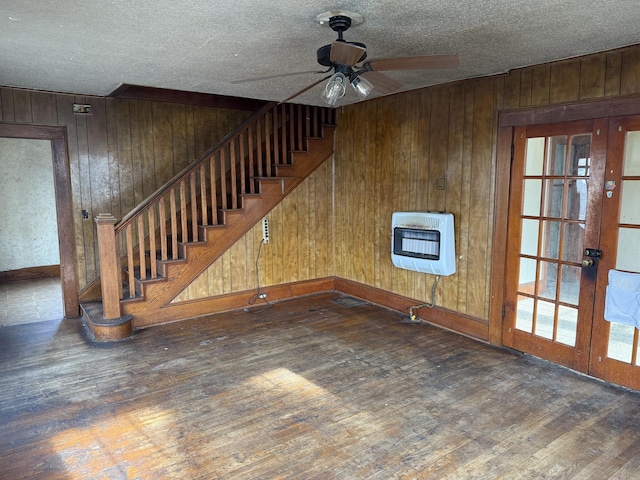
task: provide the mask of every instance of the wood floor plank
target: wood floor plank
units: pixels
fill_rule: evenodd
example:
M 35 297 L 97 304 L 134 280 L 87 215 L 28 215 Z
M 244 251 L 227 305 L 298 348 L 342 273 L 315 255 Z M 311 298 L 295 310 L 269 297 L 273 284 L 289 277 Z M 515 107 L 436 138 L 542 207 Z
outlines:
M 132 339 L 116 344 L 91 344 L 75 319 L 0 327 L 0 477 L 13 479 L 148 478 L 292 479 L 485 478 L 633 478 L 640 463 L 640 394 L 601 383 L 537 359 L 492 347 L 428 325 L 409 322 L 402 314 L 334 294 L 320 294 L 259 308 L 164 325 L 137 332 Z

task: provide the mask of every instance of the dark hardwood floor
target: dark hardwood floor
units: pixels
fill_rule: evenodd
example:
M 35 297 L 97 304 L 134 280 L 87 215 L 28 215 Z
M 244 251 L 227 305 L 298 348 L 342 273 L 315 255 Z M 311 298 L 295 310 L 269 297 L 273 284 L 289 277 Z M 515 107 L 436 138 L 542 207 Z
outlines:
M 165 479 L 256 479 L 387 479 L 391 478 L 620 479 L 640 478 L 640 394 L 614 387 L 539 360 L 508 352 L 423 324 L 409 324 L 403 315 L 367 304 L 339 304 L 340 295 L 323 294 L 285 302 L 256 313 L 237 312 L 150 328 L 119 344 L 92 345 L 75 319 L 0 327 L 0 477 L 4 479 Z

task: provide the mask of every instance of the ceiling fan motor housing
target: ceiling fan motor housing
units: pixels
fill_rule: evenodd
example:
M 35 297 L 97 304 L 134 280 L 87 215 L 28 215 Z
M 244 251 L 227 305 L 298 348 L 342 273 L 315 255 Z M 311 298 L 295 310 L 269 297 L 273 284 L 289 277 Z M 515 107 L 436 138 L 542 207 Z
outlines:
M 340 15 L 330 17 L 329 22 L 330 27 L 339 34 L 340 40 L 342 37 L 342 33 L 348 29 L 351 25 L 351 20 L 348 16 Z

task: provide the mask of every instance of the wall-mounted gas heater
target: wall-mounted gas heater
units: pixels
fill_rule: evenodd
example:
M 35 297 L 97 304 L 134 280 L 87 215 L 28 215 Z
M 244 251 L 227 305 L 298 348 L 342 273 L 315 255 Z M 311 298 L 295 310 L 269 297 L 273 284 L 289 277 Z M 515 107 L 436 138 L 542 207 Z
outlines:
M 456 273 L 455 250 L 454 217 L 449 213 L 421 212 L 395 212 L 392 216 L 392 261 L 396 267 L 435 275 L 448 276 Z

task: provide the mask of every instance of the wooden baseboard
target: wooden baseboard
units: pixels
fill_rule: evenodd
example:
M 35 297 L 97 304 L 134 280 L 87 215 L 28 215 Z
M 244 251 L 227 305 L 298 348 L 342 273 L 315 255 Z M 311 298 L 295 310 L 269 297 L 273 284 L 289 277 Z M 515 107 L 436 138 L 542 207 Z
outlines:
M 489 341 L 488 322 L 436 306 L 432 309 L 423 308 L 418 311 L 418 317 L 432 324 L 484 341 Z M 334 283 L 337 291 L 404 313 L 408 314 L 411 307 L 421 303 L 413 299 L 367 285 L 341 278 L 336 277 Z
M 337 291 L 397 311 L 408 314 L 410 308 L 420 303 L 416 300 L 374 287 L 337 277 L 328 277 L 317 279 L 265 287 L 260 290 L 267 295 L 267 300 L 271 303 L 312 294 L 331 291 Z M 260 308 L 266 305 L 265 301 L 257 298 L 255 289 L 203 299 L 170 304 L 160 309 L 147 312 L 139 312 L 134 315 L 134 328 L 138 329 L 160 324 L 246 308 Z M 433 309 L 423 308 L 418 311 L 418 317 L 432 324 L 485 342 L 489 340 L 488 322 L 435 306 Z
M 49 266 L 40 266 L 0 272 L 0 283 L 7 283 L 17 281 L 40 279 L 46 278 L 59 277 L 60 275 L 60 265 L 51 265 Z
M 134 328 L 138 329 L 154 325 L 172 322 L 202 316 L 245 308 L 261 308 L 267 304 L 264 300 L 256 298 L 256 290 L 251 290 L 197 300 L 169 304 L 159 309 L 147 312 L 138 312 L 133 316 Z M 271 303 L 306 295 L 334 290 L 334 276 L 261 288 L 261 292 L 267 294 L 267 300 Z

